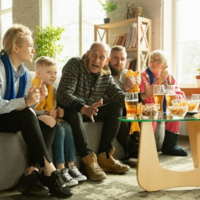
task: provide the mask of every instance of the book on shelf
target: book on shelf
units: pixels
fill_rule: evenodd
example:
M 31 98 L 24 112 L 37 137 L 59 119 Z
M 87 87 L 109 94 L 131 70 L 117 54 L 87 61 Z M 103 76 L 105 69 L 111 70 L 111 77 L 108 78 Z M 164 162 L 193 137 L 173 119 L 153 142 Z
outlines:
M 133 70 L 131 71 L 136 71 L 137 69 L 137 58 L 136 58 L 132 60 L 129 66 L 129 69 Z
M 126 62 L 125 68 L 128 69 L 130 68 L 130 64 L 132 60 L 132 58 L 128 58 L 127 57 Z
M 125 45 L 126 48 L 132 48 L 136 47 L 137 35 L 137 29 L 136 31 L 137 27 L 137 23 L 132 23 L 130 27 L 128 28 L 127 39 Z
M 131 38 L 132 31 L 132 27 L 128 27 L 127 38 L 125 44 L 125 48 L 128 48 Z
M 113 45 L 111 46 L 117 45 L 117 44 L 119 37 L 120 36 L 117 36 L 114 41 Z
M 123 36 L 122 40 L 120 45 L 125 46 L 125 43 L 127 38 L 127 34 L 126 32 Z
M 113 46 L 116 45 L 120 45 L 124 46 L 126 41 L 127 35 L 127 33 L 122 34 L 124 35 L 119 35 L 115 38 L 115 42 L 114 40 Z

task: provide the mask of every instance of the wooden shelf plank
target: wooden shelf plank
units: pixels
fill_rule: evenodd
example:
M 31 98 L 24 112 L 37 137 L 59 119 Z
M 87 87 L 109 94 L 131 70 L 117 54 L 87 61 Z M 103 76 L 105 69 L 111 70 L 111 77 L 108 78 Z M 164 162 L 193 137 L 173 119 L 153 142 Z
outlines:
M 185 94 L 187 96 L 191 96 L 193 94 L 200 94 L 200 88 L 181 88 L 181 89 Z

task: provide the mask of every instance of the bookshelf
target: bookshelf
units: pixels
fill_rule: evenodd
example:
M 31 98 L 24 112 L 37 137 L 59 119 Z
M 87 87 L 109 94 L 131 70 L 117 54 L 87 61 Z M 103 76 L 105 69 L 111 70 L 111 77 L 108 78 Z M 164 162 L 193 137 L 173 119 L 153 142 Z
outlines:
M 136 52 L 137 56 L 137 70 L 141 70 L 147 66 L 149 65 L 149 59 L 151 51 L 151 45 L 152 23 L 151 19 L 146 18 L 142 17 L 136 17 L 138 18 L 133 18 L 125 20 L 109 23 L 98 25 L 94 25 L 94 37 L 95 41 L 104 41 L 111 46 L 113 45 L 110 42 L 111 32 L 114 32 L 117 36 L 118 37 L 123 35 L 128 32 L 128 27 L 129 27 L 134 23 L 138 24 L 136 26 L 137 31 L 136 36 L 136 47 L 132 48 L 127 48 L 126 51 L 129 52 Z

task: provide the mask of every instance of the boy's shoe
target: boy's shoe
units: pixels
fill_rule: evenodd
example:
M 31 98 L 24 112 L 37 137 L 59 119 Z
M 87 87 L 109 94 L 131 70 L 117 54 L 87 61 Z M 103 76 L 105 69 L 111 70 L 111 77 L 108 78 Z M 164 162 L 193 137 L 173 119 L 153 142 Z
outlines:
M 82 174 L 81 173 L 75 165 L 70 165 L 68 171 L 69 175 L 72 177 L 74 177 L 72 178 L 78 181 L 82 181 L 87 180 L 87 177 Z
M 39 174 L 38 172 L 34 170 L 31 175 L 22 175 L 19 181 L 15 187 L 15 189 L 23 194 L 27 195 L 36 196 L 44 196 L 48 195 L 49 189 L 43 185 L 42 184 L 39 179 Z
M 58 170 L 56 170 L 51 173 L 51 176 L 45 176 L 44 173 L 42 173 L 40 178 L 43 185 L 47 186 L 49 188 L 49 192 L 54 196 L 58 197 L 59 198 L 69 198 L 73 194 L 68 186 L 66 186 L 66 183 L 64 183 L 61 177 L 61 175 Z
M 69 169 L 65 168 L 60 171 L 62 180 L 66 183 L 67 186 L 73 186 L 78 184 L 78 181 L 71 177 L 69 173 L 68 174 L 68 170 Z

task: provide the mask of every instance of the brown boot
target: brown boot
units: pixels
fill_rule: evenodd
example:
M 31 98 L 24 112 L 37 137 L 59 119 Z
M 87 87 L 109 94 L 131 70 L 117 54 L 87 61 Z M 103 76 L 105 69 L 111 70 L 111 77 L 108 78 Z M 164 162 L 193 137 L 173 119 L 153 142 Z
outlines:
M 105 152 L 101 153 L 97 155 L 97 159 L 100 166 L 105 172 L 119 173 L 123 173 L 131 169 L 130 168 L 128 165 L 123 164 L 119 161 L 114 159 L 113 156 L 115 149 L 114 147 L 113 147 L 109 154 L 109 160 L 107 157 Z
M 82 163 L 83 169 L 85 173 L 88 178 L 89 179 L 93 181 L 100 181 L 106 178 L 106 174 L 104 172 L 100 167 L 97 162 L 97 158 L 95 153 L 92 153 L 82 158 Z

